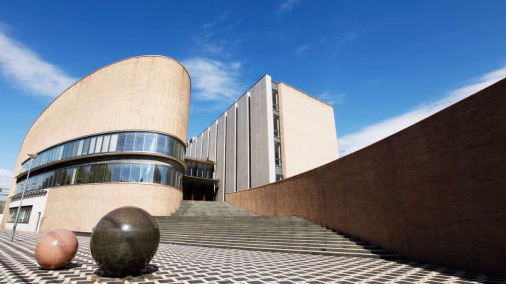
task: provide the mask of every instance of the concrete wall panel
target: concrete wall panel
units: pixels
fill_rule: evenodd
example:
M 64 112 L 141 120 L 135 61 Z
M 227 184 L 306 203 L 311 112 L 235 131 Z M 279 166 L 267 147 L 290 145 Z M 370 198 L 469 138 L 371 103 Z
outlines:
M 143 209 L 154 216 L 165 216 L 169 215 L 175 211 L 179 205 L 182 199 L 182 194 L 181 190 L 166 186 L 150 184 L 108 183 L 51 188 L 48 193 L 46 209 L 42 219 L 40 231 L 45 232 L 58 228 L 64 228 L 72 231 L 85 232 L 91 232 L 93 228 L 103 215 L 118 207 L 134 205 Z
M 208 158 L 209 152 L 209 129 L 207 129 L 203 132 L 202 141 L 202 151 L 201 158 L 205 160 Z
M 196 143 L 196 150 L 195 157 L 198 159 L 202 159 L 202 147 L 203 137 L 203 133 L 199 136 L 198 137 Z
M 218 120 L 217 128 L 216 151 L 216 179 L 218 180 L 217 184 L 219 189 L 216 198 L 217 201 L 223 201 L 224 199 L 225 177 L 226 179 L 225 172 L 226 163 L 225 156 L 225 147 L 227 120 L 227 115 L 225 112 Z
M 217 128 L 217 122 L 215 122 L 210 126 L 209 131 L 209 159 L 212 161 L 216 161 L 216 148 Z
M 309 170 L 330 162 L 338 158 L 338 146 L 334 118 L 333 107 L 310 96 L 283 83 L 278 83 L 278 92 L 280 104 L 280 110 L 282 157 L 282 162 L 284 177 L 289 177 Z
M 225 154 L 226 164 L 226 175 L 225 186 L 226 192 L 234 192 L 236 189 L 236 108 L 234 104 L 232 107 L 228 109 L 226 138 L 226 150 Z
M 231 203 L 263 215 L 295 215 L 361 238 L 413 259 L 490 274 L 506 275 L 506 213 L 505 209 L 506 199 L 506 115 L 506 78 L 499 82 L 408 128 L 370 146 L 318 168 L 263 187 L 229 194 L 227 198 Z
M 249 171 L 250 173 L 249 164 L 249 117 L 248 94 L 244 94 L 238 101 L 237 116 L 237 190 L 243 190 L 249 188 Z
M 250 90 L 251 95 L 250 100 L 250 109 L 251 159 L 251 187 L 255 187 L 267 184 L 275 180 L 274 169 L 274 149 L 272 119 L 272 106 L 271 79 L 267 74 Z M 270 99 L 270 109 L 268 104 Z M 271 127 L 269 130 L 269 124 Z

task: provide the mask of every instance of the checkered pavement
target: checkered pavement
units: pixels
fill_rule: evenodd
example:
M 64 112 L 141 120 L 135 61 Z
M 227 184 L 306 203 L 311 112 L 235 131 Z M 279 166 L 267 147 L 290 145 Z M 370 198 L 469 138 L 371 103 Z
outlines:
M 122 278 L 111 278 L 104 276 L 93 261 L 89 248 L 89 237 L 78 237 L 79 249 L 72 263 L 61 270 L 42 270 L 36 262 L 34 255 L 35 246 L 41 234 L 17 231 L 15 242 L 10 242 L 10 231 L 0 231 L 0 284 L 7 283 L 166 283 L 248 283 L 252 284 L 273 283 L 384 283 L 460 283 L 506 283 L 506 279 L 502 279 L 410 261 L 392 261 L 380 259 L 353 257 L 341 257 L 288 253 L 282 253 L 176 245 L 170 244 L 160 244 L 158 251 L 151 263 L 139 276 Z

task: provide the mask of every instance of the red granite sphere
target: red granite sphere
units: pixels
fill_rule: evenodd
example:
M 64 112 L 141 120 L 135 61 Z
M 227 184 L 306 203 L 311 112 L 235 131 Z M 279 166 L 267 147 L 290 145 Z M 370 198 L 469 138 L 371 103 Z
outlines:
M 43 269 L 56 269 L 64 267 L 72 261 L 78 249 L 78 241 L 75 235 L 70 231 L 63 229 L 58 229 L 49 232 L 41 238 L 36 247 L 35 252 L 35 256 L 38 263 Z

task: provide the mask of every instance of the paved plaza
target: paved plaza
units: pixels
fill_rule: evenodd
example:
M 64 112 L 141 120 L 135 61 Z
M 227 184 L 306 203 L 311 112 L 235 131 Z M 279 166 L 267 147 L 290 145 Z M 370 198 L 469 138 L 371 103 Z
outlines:
M 58 270 L 44 270 L 39 267 L 34 258 L 35 245 L 42 235 L 35 233 L 17 232 L 15 242 L 10 242 L 10 231 L 0 231 L 0 283 L 149 283 L 309 283 L 450 283 L 506 283 L 506 279 L 502 279 L 409 261 L 392 261 L 372 258 L 324 256 L 318 255 L 265 252 L 248 250 L 224 249 L 166 244 L 160 244 L 158 251 L 151 263 L 140 276 L 123 278 L 111 278 L 103 276 L 93 260 L 89 248 L 89 237 L 78 237 L 79 249 L 73 261 L 68 267 Z

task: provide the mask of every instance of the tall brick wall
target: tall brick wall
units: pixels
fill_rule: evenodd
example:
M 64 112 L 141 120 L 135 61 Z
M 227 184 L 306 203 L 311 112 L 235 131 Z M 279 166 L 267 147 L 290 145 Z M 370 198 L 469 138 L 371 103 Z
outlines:
M 506 79 L 499 82 L 396 134 L 361 150 L 313 170 L 276 183 L 245 191 L 229 194 L 226 199 L 231 203 L 263 215 L 295 215 L 359 237 L 413 259 L 492 274 L 506 275 Z

